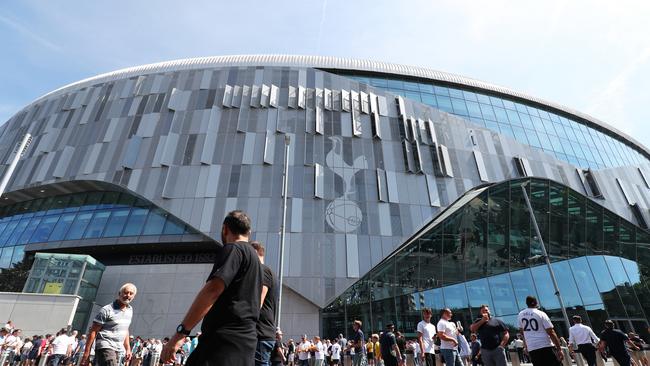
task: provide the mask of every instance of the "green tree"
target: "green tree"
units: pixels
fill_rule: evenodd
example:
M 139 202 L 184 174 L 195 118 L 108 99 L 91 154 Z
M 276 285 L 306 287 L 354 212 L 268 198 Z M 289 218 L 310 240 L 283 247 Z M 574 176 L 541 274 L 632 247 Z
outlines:
M 0 273 L 0 292 L 22 292 L 23 289 L 33 263 L 33 260 L 26 259 L 13 265 L 13 267 L 6 269 L 2 269 Z

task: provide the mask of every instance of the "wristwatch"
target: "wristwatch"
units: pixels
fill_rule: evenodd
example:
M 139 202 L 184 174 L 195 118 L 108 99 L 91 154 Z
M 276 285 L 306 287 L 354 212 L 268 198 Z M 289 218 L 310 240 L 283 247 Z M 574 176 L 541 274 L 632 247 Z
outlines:
M 178 325 L 176 329 L 176 332 L 183 335 L 188 336 L 190 335 L 191 330 L 186 329 L 182 323 Z

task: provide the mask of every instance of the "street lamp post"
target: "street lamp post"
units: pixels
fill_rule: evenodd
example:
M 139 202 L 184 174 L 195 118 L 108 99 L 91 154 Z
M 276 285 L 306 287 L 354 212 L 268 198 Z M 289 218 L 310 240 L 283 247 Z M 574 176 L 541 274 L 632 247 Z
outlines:
M 283 280 L 284 252 L 286 233 L 287 210 L 288 208 L 287 202 L 288 196 L 288 178 L 289 156 L 290 136 L 285 133 L 284 143 L 285 141 L 284 152 L 284 166 L 282 192 L 283 199 L 282 222 L 280 236 L 279 261 L 279 291 L 277 308 L 275 316 L 277 328 L 280 328 L 282 302 Z
M 554 287 L 555 293 L 558 299 L 564 319 L 567 327 L 567 332 L 571 325 L 567 313 L 559 288 L 546 248 L 532 207 L 528 194 L 526 190 L 526 186 L 530 181 L 525 182 L 527 183 L 522 184 L 521 189 L 532 221 L 536 236 L 541 244 L 543 255 Z
M 3 194 L 9 182 L 20 159 L 24 154 L 31 143 L 33 137 L 28 133 L 23 136 L 21 141 L 16 145 L 14 152 L 14 156 L 10 164 L 0 182 L 0 197 Z

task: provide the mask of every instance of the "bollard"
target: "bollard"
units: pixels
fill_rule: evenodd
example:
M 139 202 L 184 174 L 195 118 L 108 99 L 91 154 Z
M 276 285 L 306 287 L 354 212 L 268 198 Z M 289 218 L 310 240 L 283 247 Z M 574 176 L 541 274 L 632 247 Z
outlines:
M 46 349 L 41 355 L 39 361 L 38 366 L 45 366 L 47 362 L 48 357 L 48 353 Z
M 5 350 L 0 353 L 0 366 L 3 366 L 7 360 L 9 353 L 9 351 L 7 350 Z
M 157 366 L 159 362 L 160 358 L 160 353 L 155 352 L 153 353 L 152 353 L 150 365 L 153 366 Z
M 577 366 L 585 366 L 586 364 L 586 362 L 580 352 L 574 352 L 574 356 L 576 363 Z
M 519 366 L 521 365 L 521 361 L 520 361 L 518 352 L 516 351 L 509 351 L 509 352 L 511 363 L 512 366 Z
M 570 355 L 569 351 L 567 347 L 561 347 L 561 351 L 564 357 L 563 356 L 563 360 L 562 364 L 565 366 L 572 366 L 572 359 Z

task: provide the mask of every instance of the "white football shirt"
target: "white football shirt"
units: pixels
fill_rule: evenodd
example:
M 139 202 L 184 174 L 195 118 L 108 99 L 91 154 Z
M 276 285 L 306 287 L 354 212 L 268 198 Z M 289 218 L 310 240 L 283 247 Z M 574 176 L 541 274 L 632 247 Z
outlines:
M 520 329 L 522 329 L 528 352 L 538 349 L 554 346 L 546 330 L 553 328 L 553 325 L 546 313 L 538 309 L 532 308 L 528 308 L 521 311 L 518 315 L 518 322 Z

